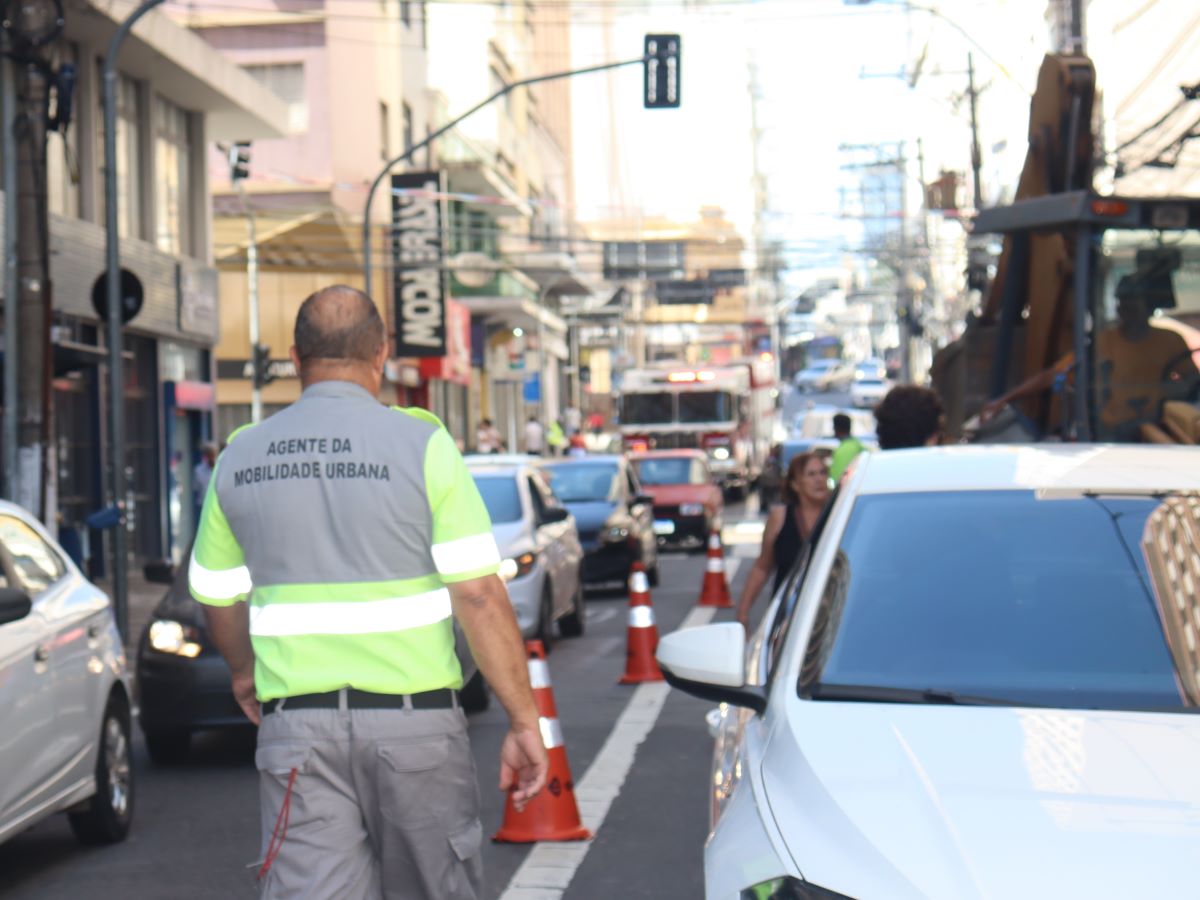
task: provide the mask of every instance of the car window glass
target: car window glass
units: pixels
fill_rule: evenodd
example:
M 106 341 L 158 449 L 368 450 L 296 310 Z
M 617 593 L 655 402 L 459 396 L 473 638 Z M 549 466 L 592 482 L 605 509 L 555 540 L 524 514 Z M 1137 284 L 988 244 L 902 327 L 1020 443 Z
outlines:
M 474 479 L 492 523 L 510 523 L 520 521 L 522 517 L 522 509 L 516 480 L 510 475 L 475 475 Z
M 548 464 L 543 467 L 557 496 L 564 503 L 601 502 L 618 502 L 621 493 L 619 468 L 611 462 L 589 462 L 579 461 L 554 464 Z
M 64 573 L 65 567 L 53 549 L 31 528 L 22 521 L 7 516 L 0 516 L 0 542 L 6 549 L 22 586 L 32 594 L 40 593 L 55 583 Z

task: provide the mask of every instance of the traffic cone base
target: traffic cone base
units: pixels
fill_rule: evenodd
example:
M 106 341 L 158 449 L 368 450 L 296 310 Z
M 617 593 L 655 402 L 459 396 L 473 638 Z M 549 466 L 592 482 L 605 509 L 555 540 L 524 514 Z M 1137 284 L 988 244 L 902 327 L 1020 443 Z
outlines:
M 503 824 L 492 838 L 496 842 L 530 843 L 546 841 L 569 841 L 590 839 L 591 834 L 581 823 L 560 723 L 558 719 L 543 644 L 535 640 L 526 642 L 530 680 L 539 714 L 539 727 L 549 763 L 546 787 L 519 812 L 514 807 L 510 795 L 506 800 Z
M 647 577 L 641 563 L 635 563 L 629 586 L 630 605 L 628 615 L 626 667 L 624 675 L 619 679 L 619 684 L 629 684 L 664 680 L 655 656 L 658 640 L 658 633 L 651 601 Z
M 724 553 L 719 533 L 715 530 L 710 533 L 705 573 L 700 597 L 697 605 L 704 607 L 731 608 L 733 604 L 731 598 L 725 572 Z

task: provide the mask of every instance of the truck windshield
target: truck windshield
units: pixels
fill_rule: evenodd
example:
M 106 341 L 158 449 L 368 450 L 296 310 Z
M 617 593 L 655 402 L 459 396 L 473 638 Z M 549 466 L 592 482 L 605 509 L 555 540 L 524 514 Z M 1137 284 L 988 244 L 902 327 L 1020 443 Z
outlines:
M 718 391 L 689 392 L 679 394 L 679 422 L 684 423 L 724 422 L 733 421 L 735 407 L 732 394 Z
M 673 410 L 672 395 L 667 393 L 656 394 L 626 394 L 621 399 L 621 422 L 626 425 L 635 424 L 670 424 L 673 420 Z

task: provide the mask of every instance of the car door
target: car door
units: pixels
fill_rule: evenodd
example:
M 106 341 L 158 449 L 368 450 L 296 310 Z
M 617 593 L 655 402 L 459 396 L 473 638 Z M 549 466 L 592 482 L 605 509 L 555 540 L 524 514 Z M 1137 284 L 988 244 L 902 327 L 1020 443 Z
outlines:
M 54 696 L 54 722 L 41 751 L 55 768 L 57 780 L 66 783 L 92 767 L 89 753 L 98 738 L 101 713 L 95 688 L 98 676 L 89 664 L 100 639 L 107 605 L 102 596 L 72 574 L 58 552 L 35 524 L 14 516 L 0 514 L 0 542 L 10 561 L 17 584 L 27 592 L 45 619 L 49 632 L 47 651 Z
M 584 554 L 574 519 L 568 512 L 566 518 L 556 524 L 556 539 L 561 551 L 563 602 L 569 609 L 573 607 L 576 594 L 580 588 L 582 575 L 581 568 Z M 537 473 L 535 479 L 546 508 L 567 511 L 564 505 L 554 492 L 548 481 L 542 473 Z
M 50 742 L 54 725 L 56 706 L 49 656 L 53 632 L 42 607 L 31 599 L 31 607 L 28 614 L 0 626 L 0 774 L 0 838 L 35 808 L 54 770 L 54 761 L 43 751 Z M 19 589 L 10 561 L 0 547 L 0 588 L 6 590 Z

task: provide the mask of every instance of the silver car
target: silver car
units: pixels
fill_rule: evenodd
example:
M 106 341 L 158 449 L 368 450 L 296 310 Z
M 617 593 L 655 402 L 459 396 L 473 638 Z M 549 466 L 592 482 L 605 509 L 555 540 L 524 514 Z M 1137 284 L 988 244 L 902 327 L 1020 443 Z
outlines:
M 562 637 L 574 637 L 583 634 L 585 622 L 584 598 L 580 574 L 583 553 L 573 516 L 560 503 L 541 472 L 529 463 L 508 458 L 496 461 L 487 456 L 467 457 L 469 468 L 487 507 L 502 558 L 501 576 L 506 582 L 522 634 L 527 638 L 537 637 L 549 648 L 555 621 Z
M 133 808 L 133 784 L 130 757 L 131 694 L 125 656 L 108 597 L 89 582 L 35 519 L 15 504 L 0 502 L 0 735 L 0 842 L 56 812 L 67 811 L 73 832 L 81 842 L 93 844 L 118 842 L 128 834 Z

